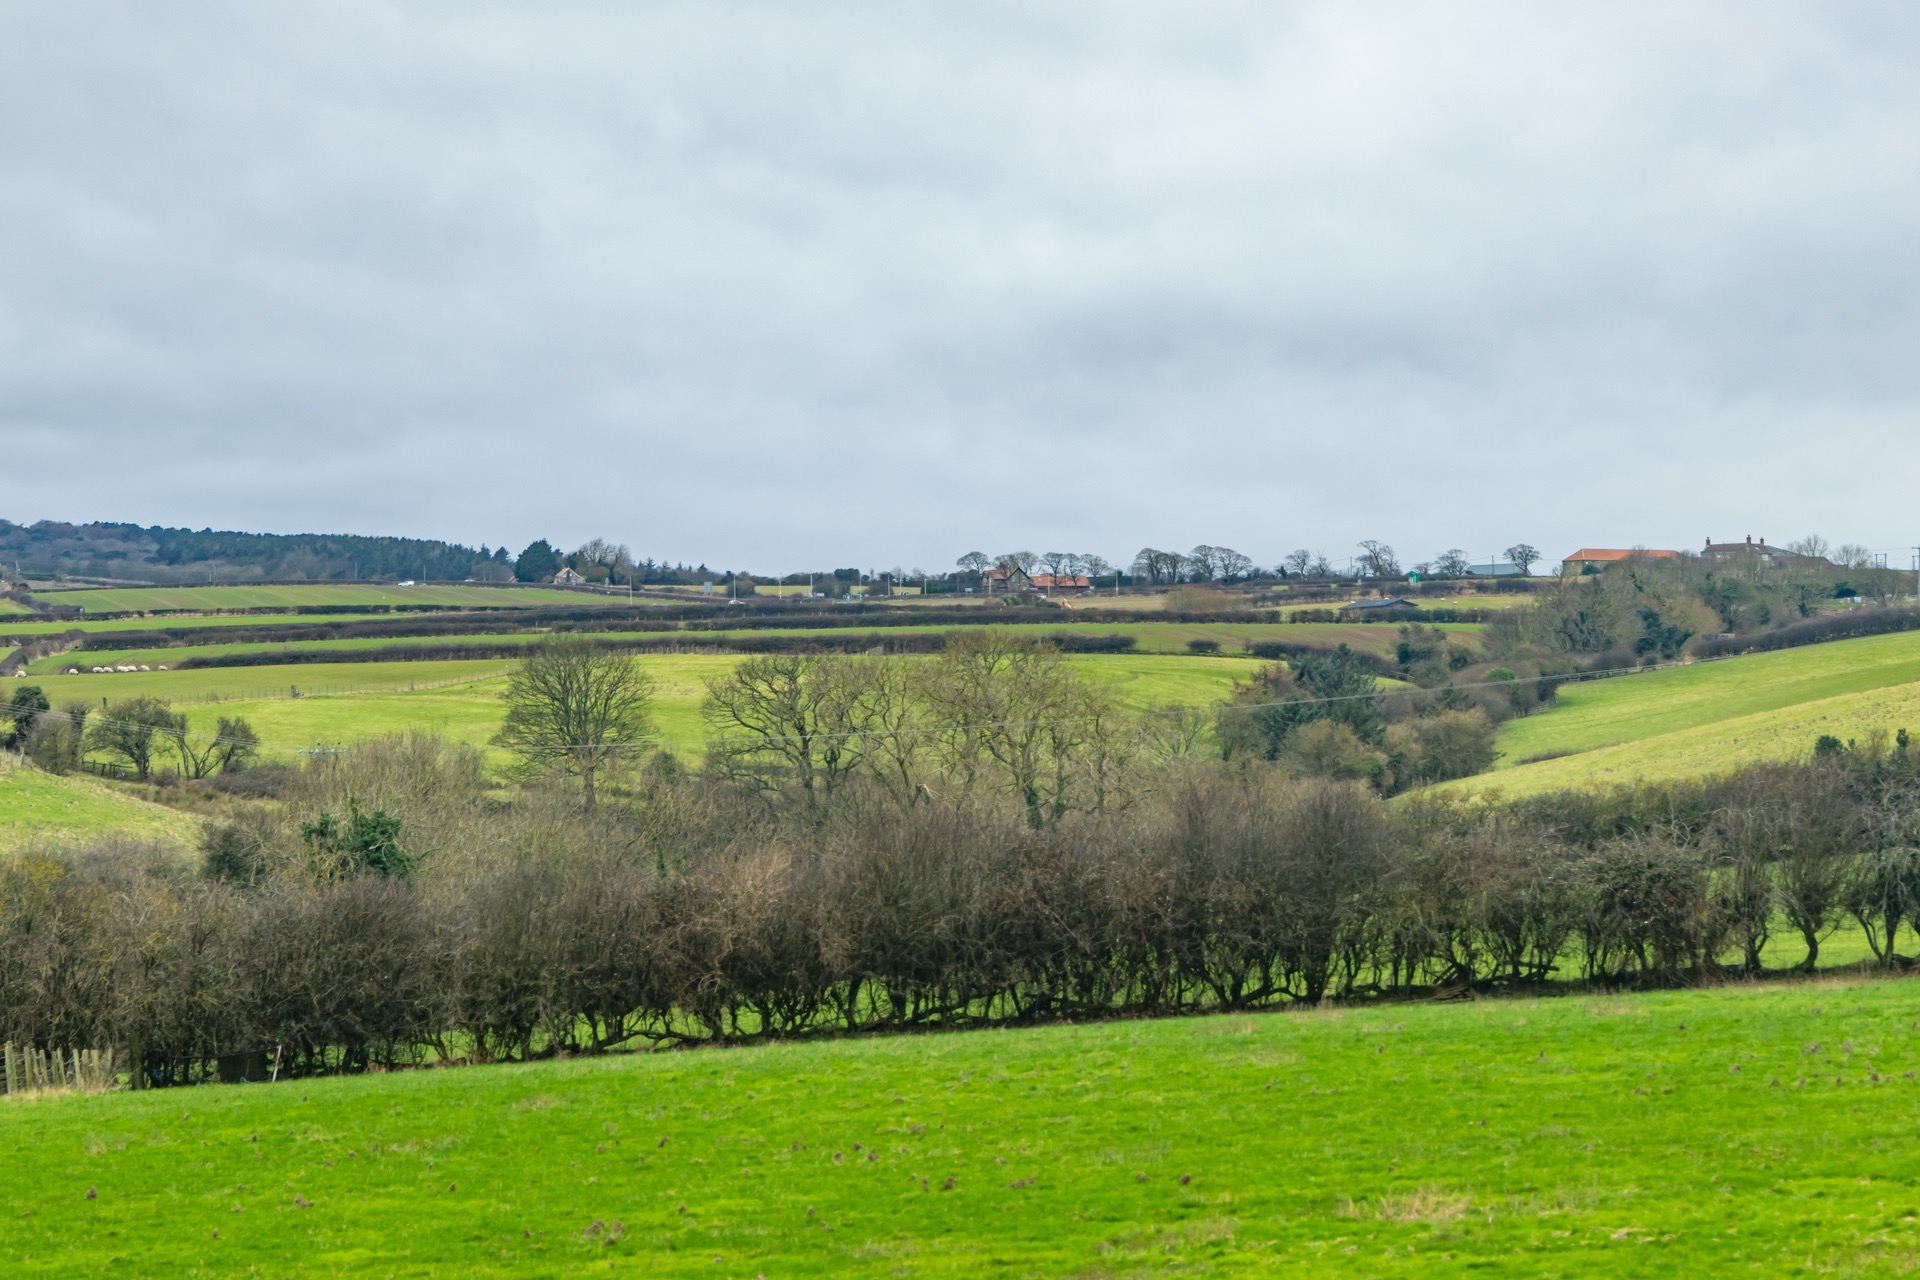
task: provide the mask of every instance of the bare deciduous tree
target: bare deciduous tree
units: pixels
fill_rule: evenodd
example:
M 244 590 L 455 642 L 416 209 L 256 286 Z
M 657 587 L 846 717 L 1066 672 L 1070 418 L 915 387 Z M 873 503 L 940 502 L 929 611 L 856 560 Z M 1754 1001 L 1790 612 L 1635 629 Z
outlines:
M 703 716 L 717 735 L 708 748 L 708 767 L 719 776 L 765 790 L 776 790 L 783 779 L 792 780 L 810 803 L 828 797 L 861 764 L 866 748 L 868 687 L 846 660 L 804 655 L 767 655 L 747 659 L 726 676 L 710 678 Z
M 243 769 L 259 754 L 259 738 L 244 718 L 219 717 L 214 734 L 197 743 L 186 728 L 183 716 L 180 733 L 173 740 L 181 760 L 183 776 L 197 779 Z
M 525 774 L 560 772 L 580 778 L 586 807 L 596 804 L 596 780 L 630 762 L 649 734 L 655 686 L 651 676 L 628 656 L 606 652 L 584 638 L 564 636 L 543 641 L 515 668 L 503 697 L 508 705 L 506 719 L 493 741 L 518 755 Z
M 96 716 L 87 732 L 86 746 L 118 756 L 134 769 L 136 776 L 143 780 L 150 776 L 155 754 L 167 743 L 176 741 L 185 733 L 186 717 L 173 713 L 167 700 L 148 696 L 141 696 L 114 703 Z
M 1517 567 L 1522 576 L 1531 576 L 1531 567 L 1541 559 L 1540 553 L 1532 546 L 1523 542 L 1509 547 L 1504 553 L 1508 560 Z
M 1393 547 L 1380 541 L 1368 539 L 1358 544 L 1363 554 L 1358 558 L 1362 576 L 1374 578 L 1391 578 L 1400 576 L 1400 569 Z

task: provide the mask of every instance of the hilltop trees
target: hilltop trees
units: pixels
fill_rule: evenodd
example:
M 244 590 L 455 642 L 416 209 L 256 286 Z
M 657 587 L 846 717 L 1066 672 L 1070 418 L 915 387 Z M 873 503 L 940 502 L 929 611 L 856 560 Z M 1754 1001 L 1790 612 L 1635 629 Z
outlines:
M 1360 571 L 1363 576 L 1374 578 L 1392 578 L 1400 576 L 1400 568 L 1393 547 L 1378 540 L 1363 540 L 1359 545 L 1362 552 L 1358 562 Z
M 1510 563 L 1514 564 L 1522 576 L 1531 576 L 1531 567 L 1541 559 L 1540 553 L 1532 546 L 1523 542 L 1509 547 L 1504 553 Z
M 552 578 L 562 566 L 561 558 L 546 539 L 538 539 L 521 552 L 514 563 L 513 574 L 516 580 L 525 583 L 541 582 Z

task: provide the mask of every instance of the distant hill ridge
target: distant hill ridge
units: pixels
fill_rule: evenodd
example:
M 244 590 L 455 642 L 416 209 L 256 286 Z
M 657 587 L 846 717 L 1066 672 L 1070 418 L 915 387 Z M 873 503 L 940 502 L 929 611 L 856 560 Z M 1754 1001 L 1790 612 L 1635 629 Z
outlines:
M 22 525 L 0 518 L 0 563 L 8 571 L 34 576 L 65 576 L 157 583 L 353 580 L 412 577 L 423 580 L 508 579 L 512 568 L 504 553 L 436 540 L 342 534 L 267 534 L 99 522 L 80 524 L 51 521 Z

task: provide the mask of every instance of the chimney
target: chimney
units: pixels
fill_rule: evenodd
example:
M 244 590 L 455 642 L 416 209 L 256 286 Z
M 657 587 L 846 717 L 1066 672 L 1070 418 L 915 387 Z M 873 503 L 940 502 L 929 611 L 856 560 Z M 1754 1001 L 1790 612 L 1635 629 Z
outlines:
M 1750 546 L 1753 544 L 1753 540 L 1752 535 L 1748 534 L 1745 539 L 1746 544 Z

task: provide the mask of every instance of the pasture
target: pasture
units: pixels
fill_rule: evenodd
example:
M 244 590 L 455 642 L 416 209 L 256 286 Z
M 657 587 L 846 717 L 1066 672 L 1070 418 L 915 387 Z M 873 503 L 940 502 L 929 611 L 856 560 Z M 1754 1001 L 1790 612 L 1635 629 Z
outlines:
M 248 667 L 43 678 L 38 682 L 55 704 L 81 700 L 99 708 L 104 701 L 147 695 L 169 699 L 197 734 L 211 733 L 220 717 L 242 717 L 253 727 L 267 760 L 297 760 L 304 751 L 336 749 L 373 737 L 419 731 L 486 748 L 504 717 L 503 693 L 510 663 L 477 661 L 318 664 L 275 668 Z M 89 837 L 114 829 L 136 836 L 190 837 L 194 826 L 182 816 L 86 776 L 59 778 L 26 768 L 0 769 L 0 843 L 10 848 L 38 834 Z M 1183 656 L 1079 655 L 1068 659 L 1080 671 L 1114 688 L 1123 706 L 1133 711 L 1221 702 L 1260 664 L 1250 660 Z M 656 682 L 655 742 L 681 756 L 700 756 L 709 732 L 700 714 L 707 679 L 727 672 L 741 658 L 724 654 L 664 654 L 636 657 Z M 495 766 L 507 763 L 504 753 L 488 748 Z
M 1442 785 L 1447 790 L 1526 795 L 1568 787 L 1720 773 L 1750 761 L 1804 757 L 1820 734 L 1859 739 L 1877 729 L 1891 733 L 1905 726 L 1920 733 L 1920 634 L 1902 633 L 1833 642 L 1563 686 L 1553 707 L 1503 725 L 1499 739 L 1500 761 L 1495 772 Z
M 423 728 L 478 745 L 492 736 L 505 712 L 499 700 L 511 663 L 497 660 L 313 664 L 43 677 L 37 682 L 56 705 L 73 698 L 99 706 L 102 700 L 149 695 L 171 699 L 196 728 L 209 728 L 219 716 L 244 716 L 255 726 L 270 757 L 321 744 L 340 745 L 359 738 Z M 1124 706 L 1136 711 L 1171 705 L 1205 705 L 1222 701 L 1261 664 L 1249 659 L 1186 656 L 1074 655 L 1068 660 L 1082 672 L 1117 688 Z M 660 740 L 677 752 L 698 752 L 707 734 L 698 715 L 707 677 L 723 673 L 742 659 L 729 654 L 647 654 L 635 658 L 656 680 L 655 720 Z
M 183 845 L 190 842 L 198 828 L 194 820 L 185 814 L 138 798 L 113 785 L 87 775 L 59 776 L 16 765 L 11 756 L 0 752 L 0 852 L 11 851 L 39 836 L 86 839 L 114 835 L 137 839 L 155 839 Z
M 1920 1034 L 1907 981 L 1831 979 L 1690 991 L 1371 1007 L 793 1043 L 139 1093 L 7 1099 L 0 1108 L 9 1161 L 0 1189 L 0 1261 L 14 1275 L 500 1276 L 602 1274 L 720 1277 L 1012 1275 L 1616 1276 L 1910 1274 L 1920 1243 L 1920 1181 L 1903 1155 L 1920 1120 Z
M 563 604 L 628 603 L 627 597 L 552 588 L 505 585 L 434 584 L 406 587 L 390 583 L 315 584 L 231 587 L 227 585 L 36 590 L 35 598 L 49 604 L 77 606 L 91 612 L 188 611 L 211 612 L 226 609 L 287 609 L 305 606 L 448 605 L 488 608 Z
M 950 634 L 970 630 L 991 630 L 992 634 L 1045 640 L 1063 634 L 1078 638 L 1132 637 L 1138 654 L 1191 655 L 1193 641 L 1212 642 L 1223 656 L 1244 655 L 1255 644 L 1276 643 L 1331 647 L 1341 644 L 1378 656 L 1390 656 L 1399 638 L 1396 626 L 1376 624 L 1145 623 L 1133 624 L 997 624 L 975 627 L 940 624 L 893 626 L 866 631 L 859 628 L 742 628 L 684 633 L 697 644 L 770 635 L 792 642 L 814 639 L 834 643 L 871 637 L 876 645 L 889 637 Z M 190 659 L 242 654 L 268 659 L 284 652 L 338 654 L 348 661 L 354 653 L 385 649 L 432 648 L 463 644 L 507 645 L 533 643 L 546 634 L 543 630 L 522 632 L 356 637 L 296 641 L 254 640 L 120 650 L 77 650 L 36 659 L 27 667 L 31 675 L 59 674 L 74 666 L 177 663 Z M 635 643 L 671 643 L 676 632 L 570 631 L 588 638 Z M 113 624 L 85 624 L 86 631 L 142 629 L 155 625 L 152 620 L 113 620 Z M 1444 629 L 1469 634 L 1479 628 L 1473 624 L 1446 624 Z M 222 620 L 269 625 L 271 618 L 249 617 Z

